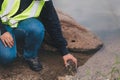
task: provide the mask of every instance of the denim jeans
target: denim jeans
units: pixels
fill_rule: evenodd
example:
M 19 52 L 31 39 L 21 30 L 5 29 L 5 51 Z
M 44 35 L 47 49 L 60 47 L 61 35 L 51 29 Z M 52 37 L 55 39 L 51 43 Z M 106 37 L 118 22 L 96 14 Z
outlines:
M 16 43 L 22 42 L 23 46 L 23 57 L 26 59 L 34 58 L 37 57 L 38 53 L 38 51 L 43 40 L 44 36 L 44 32 L 45 30 L 43 24 L 38 20 L 34 18 L 30 18 L 19 22 L 19 24 L 17 28 L 16 29 L 12 29 L 8 26 L 6 26 L 7 31 L 10 32 L 13 37 L 14 41 L 14 46 L 12 48 L 8 47 L 5 47 L 0 39 L 0 64 L 7 64 L 11 62 L 16 58 L 17 54 L 17 45 Z

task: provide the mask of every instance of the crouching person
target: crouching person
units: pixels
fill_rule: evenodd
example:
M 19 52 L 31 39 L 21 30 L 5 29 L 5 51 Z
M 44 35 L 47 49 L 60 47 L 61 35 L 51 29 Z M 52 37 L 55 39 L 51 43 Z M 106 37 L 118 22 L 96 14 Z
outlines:
M 24 59 L 32 70 L 36 71 L 40 71 L 42 68 L 42 66 L 39 60 L 38 59 L 38 51 L 40 47 L 44 37 L 44 32 L 46 28 L 46 30 L 49 34 L 55 43 L 54 45 L 58 48 L 61 53 L 62 54 L 65 65 L 67 64 L 67 60 L 71 59 L 72 60 L 77 64 L 77 59 L 69 53 L 69 52 L 66 47 L 67 46 L 67 42 L 66 41 L 63 37 L 61 30 L 61 26 L 57 15 L 52 2 L 51 0 L 13 0 L 15 1 L 9 0 L 0 0 L 0 40 L 0 64 L 4 65 L 9 64 L 14 61 L 14 60 L 17 56 L 17 46 L 16 42 L 21 42 L 24 44 L 23 47 L 23 55 Z M 45 27 L 45 29 L 43 28 Z

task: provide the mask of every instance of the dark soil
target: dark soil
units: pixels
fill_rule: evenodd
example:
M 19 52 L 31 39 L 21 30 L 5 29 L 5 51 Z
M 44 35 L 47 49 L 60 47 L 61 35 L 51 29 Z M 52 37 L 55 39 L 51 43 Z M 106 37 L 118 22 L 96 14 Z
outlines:
M 40 53 L 39 58 L 44 68 L 43 70 L 39 72 L 35 72 L 29 69 L 28 65 L 26 64 L 22 58 L 23 57 L 18 57 L 15 62 L 12 62 L 14 63 L 5 67 L 2 67 L 1 65 L 0 70 L 0 80 L 57 80 L 57 77 L 60 76 L 64 76 L 69 74 L 66 70 L 64 66 L 62 58 L 60 54 L 61 53 L 55 52 L 42 50 Z M 80 66 L 84 64 L 93 54 L 89 54 L 77 53 L 72 53 L 78 60 L 78 66 Z

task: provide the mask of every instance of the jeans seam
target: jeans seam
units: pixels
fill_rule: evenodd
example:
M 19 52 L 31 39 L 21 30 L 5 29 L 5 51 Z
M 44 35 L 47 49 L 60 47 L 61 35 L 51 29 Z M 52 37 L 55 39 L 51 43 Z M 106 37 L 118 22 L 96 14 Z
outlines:
M 17 31 L 21 31 L 27 36 L 28 35 L 27 31 L 26 31 L 23 29 L 14 29 Z

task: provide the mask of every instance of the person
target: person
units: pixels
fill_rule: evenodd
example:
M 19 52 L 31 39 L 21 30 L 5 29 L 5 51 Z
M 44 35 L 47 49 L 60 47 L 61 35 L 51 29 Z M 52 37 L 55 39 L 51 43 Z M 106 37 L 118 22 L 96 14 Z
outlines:
M 17 43 L 23 42 L 21 43 L 25 44 L 21 47 L 23 47 L 23 57 L 31 69 L 35 71 L 40 71 L 42 68 L 42 66 L 38 58 L 38 51 L 43 41 L 44 35 L 45 30 L 46 30 L 52 39 L 53 43 L 54 41 L 54 46 L 59 50 L 63 58 L 64 64 L 67 65 L 67 61 L 70 59 L 77 64 L 77 59 L 71 54 L 70 53 L 66 47 L 67 45 L 67 43 L 65 39 L 62 34 L 61 29 L 60 20 L 59 22 L 58 16 L 55 10 L 52 0 L 0 0 L 0 33 L 1 31 L 0 40 L 0 64 L 4 65 L 11 64 L 11 62 L 13 62 L 17 56 L 17 52 L 16 47 L 17 49 Z M 38 15 L 37 17 L 34 15 Z

